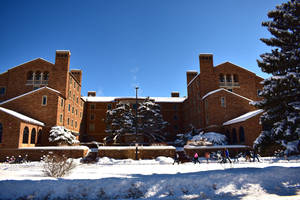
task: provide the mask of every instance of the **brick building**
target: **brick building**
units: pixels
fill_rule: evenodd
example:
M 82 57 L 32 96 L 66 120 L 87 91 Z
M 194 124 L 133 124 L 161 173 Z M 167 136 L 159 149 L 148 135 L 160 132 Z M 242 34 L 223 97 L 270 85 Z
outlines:
M 43 145 L 48 145 L 48 138 L 50 127 L 57 125 L 64 126 L 74 134 L 84 140 L 95 140 L 101 142 L 106 135 L 104 119 L 106 115 L 106 111 L 115 107 L 117 103 L 125 103 L 134 106 L 136 99 L 132 97 L 102 97 L 96 96 L 96 92 L 89 92 L 87 96 L 81 98 L 81 90 L 82 70 L 70 70 L 70 51 L 56 51 L 55 64 L 39 58 L 12 68 L 0 75 L 0 147 L 12 147 L 16 148 L 28 146 Z M 200 73 L 191 70 L 186 73 L 187 83 L 187 97 L 180 97 L 178 92 L 172 92 L 171 97 L 149 97 L 160 105 L 162 114 L 165 121 L 169 122 L 168 131 L 170 139 L 174 139 L 176 134 L 186 132 L 192 124 L 195 128 L 200 128 L 206 131 L 216 131 L 226 134 L 232 144 L 246 144 L 251 145 L 260 132 L 260 126 L 258 120 L 260 112 L 248 103 L 259 99 L 258 92 L 262 87 L 260 83 L 263 79 L 243 68 L 228 62 L 213 67 L 213 54 L 200 54 L 199 58 L 200 64 Z M 145 97 L 139 97 L 138 102 L 144 101 Z

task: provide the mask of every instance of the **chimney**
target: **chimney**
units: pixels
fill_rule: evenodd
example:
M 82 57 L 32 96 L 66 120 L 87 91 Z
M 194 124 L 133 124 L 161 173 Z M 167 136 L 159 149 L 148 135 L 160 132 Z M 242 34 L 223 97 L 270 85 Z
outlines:
M 72 75 L 74 75 L 77 80 L 77 82 L 78 80 L 81 85 L 82 75 L 82 71 L 80 70 L 71 70 Z
M 70 51 L 66 50 L 57 50 L 56 52 L 55 65 L 58 67 L 62 67 L 64 68 L 59 70 L 62 70 L 69 72 L 70 56 L 71 55 Z
M 208 72 L 212 73 L 213 71 L 213 54 L 200 54 L 199 57 L 200 69 L 200 73 L 204 73 Z
M 189 84 L 192 79 L 196 76 L 197 76 L 198 72 L 196 71 L 188 71 L 186 72 L 187 80 L 187 86 Z
M 180 93 L 176 91 L 172 91 L 174 92 L 171 92 L 171 97 L 179 97 L 180 95 Z
M 91 97 L 89 96 L 94 97 L 96 96 L 96 91 L 88 91 L 88 97 Z

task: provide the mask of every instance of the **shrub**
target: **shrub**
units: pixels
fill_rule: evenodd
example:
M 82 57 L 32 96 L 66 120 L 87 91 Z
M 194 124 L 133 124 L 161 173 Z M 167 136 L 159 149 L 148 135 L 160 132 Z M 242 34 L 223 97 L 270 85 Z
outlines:
M 71 172 L 71 170 L 75 168 L 76 166 L 72 159 L 68 159 L 65 155 L 61 155 L 49 153 L 48 155 L 44 155 L 42 159 L 44 162 L 43 168 L 43 172 L 48 176 L 53 177 L 62 177 L 66 175 Z

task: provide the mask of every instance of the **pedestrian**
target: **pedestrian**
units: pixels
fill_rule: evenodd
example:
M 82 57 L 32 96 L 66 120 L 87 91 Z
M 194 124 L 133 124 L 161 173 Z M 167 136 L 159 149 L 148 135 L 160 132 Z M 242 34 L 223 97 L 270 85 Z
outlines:
M 205 152 L 205 157 L 207 161 L 207 165 L 208 164 L 210 156 L 210 153 L 209 152 Z
M 228 149 L 225 149 L 224 154 L 225 152 L 225 160 L 226 162 L 226 158 L 230 163 L 232 163 L 229 156 L 229 152 Z
M 200 165 L 199 157 L 197 153 L 197 151 L 194 155 L 193 159 L 194 163 L 194 164 L 199 163 Z
M 251 161 L 251 154 L 249 149 L 247 149 L 245 153 L 245 157 L 246 161 L 252 162 Z
M 259 163 L 260 161 L 258 157 L 257 150 L 257 149 L 255 146 L 253 153 L 253 161 L 254 163 L 256 158 L 257 159 Z
M 174 156 L 174 160 L 173 165 L 176 163 L 179 164 L 180 163 L 179 158 L 179 154 L 176 152 Z

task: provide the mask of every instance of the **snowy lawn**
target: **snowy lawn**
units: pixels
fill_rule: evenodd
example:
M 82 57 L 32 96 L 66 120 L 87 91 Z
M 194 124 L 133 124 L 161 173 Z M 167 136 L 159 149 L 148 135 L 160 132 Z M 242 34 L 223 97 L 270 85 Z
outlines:
M 242 161 L 232 164 L 207 163 L 203 159 L 201 164 L 186 163 L 178 165 L 172 165 L 173 161 L 171 158 L 160 157 L 155 160 L 144 160 L 136 161 L 128 159 L 124 160 L 117 160 L 106 158 L 101 158 L 96 164 L 80 164 L 78 159 L 76 160 L 77 166 L 67 177 L 57 179 L 45 177 L 43 173 L 42 162 L 35 162 L 20 164 L 0 164 L 0 199 L 15 199 L 19 198 L 30 199 L 130 199 L 134 198 L 147 199 L 257 199 L 300 199 L 300 157 L 293 157 L 288 161 L 283 159 L 269 158 L 262 158 L 260 163 L 251 163 Z

